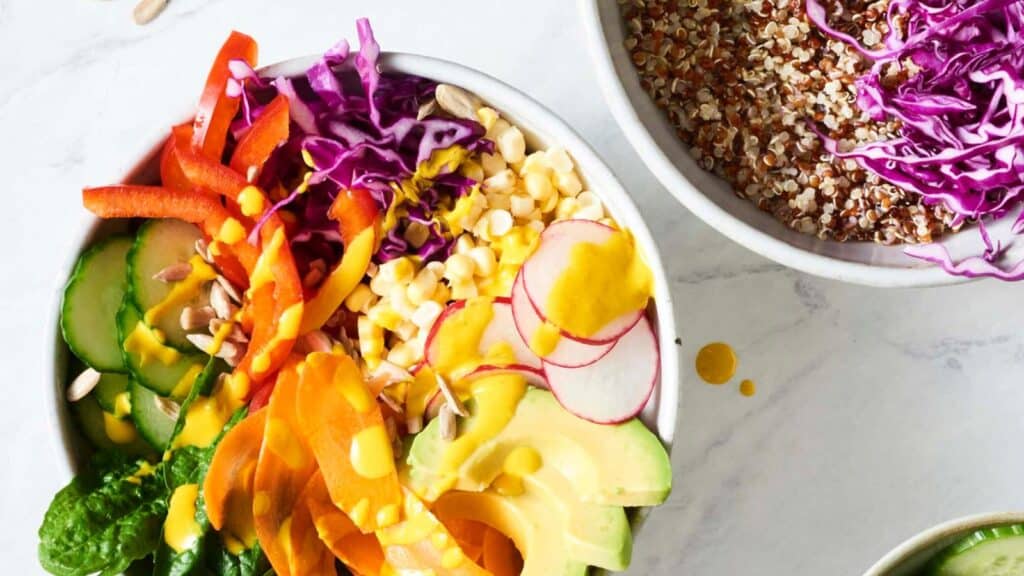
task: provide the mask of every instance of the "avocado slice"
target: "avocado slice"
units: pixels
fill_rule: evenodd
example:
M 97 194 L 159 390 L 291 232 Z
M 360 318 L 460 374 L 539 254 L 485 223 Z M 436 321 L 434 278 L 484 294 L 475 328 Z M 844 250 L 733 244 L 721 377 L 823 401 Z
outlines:
M 637 419 L 616 425 L 600 425 L 583 420 L 564 410 L 549 391 L 532 388 L 522 398 L 512 419 L 498 435 L 478 447 L 461 465 L 455 478 L 445 478 L 446 483 L 454 482 L 454 489 L 479 492 L 487 488 L 501 472 L 507 455 L 518 446 L 528 446 L 537 451 L 546 465 L 550 465 L 565 478 L 582 501 L 603 505 L 633 507 L 658 505 L 666 499 L 671 489 L 672 473 L 668 454 L 658 438 Z M 408 464 L 417 470 L 442 478 L 441 462 L 447 443 L 441 439 L 439 421 L 436 419 L 414 438 L 408 457 Z M 460 426 L 472 426 L 476 415 L 470 402 L 471 417 L 463 421 Z

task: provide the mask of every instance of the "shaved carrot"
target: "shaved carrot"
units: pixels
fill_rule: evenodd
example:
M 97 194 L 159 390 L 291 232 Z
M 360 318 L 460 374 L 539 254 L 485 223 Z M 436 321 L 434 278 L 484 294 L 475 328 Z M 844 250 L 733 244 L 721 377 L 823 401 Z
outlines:
M 363 576 L 379 576 L 384 560 L 383 553 L 375 534 L 362 534 L 347 515 L 334 505 L 331 499 L 321 472 L 317 471 L 310 480 L 300 497 L 301 503 L 307 507 L 319 536 L 334 555 L 352 571 Z
M 291 515 L 289 535 L 292 553 L 290 557 L 289 571 L 292 576 L 319 576 L 335 574 L 335 556 L 322 539 L 319 533 L 319 527 L 315 525 L 309 508 L 304 501 L 304 489 L 298 499 Z
M 367 533 L 397 521 L 402 501 L 402 496 L 394 464 L 394 457 L 378 404 L 365 385 L 361 372 L 352 359 L 345 355 L 318 352 L 308 356 L 300 378 L 298 406 L 302 414 L 301 425 L 319 464 L 328 490 L 335 505 L 347 513 L 354 523 L 362 532 Z
M 263 110 L 262 114 L 256 119 L 251 127 L 239 141 L 232 156 L 230 163 L 231 168 L 242 174 L 247 174 L 250 167 L 261 168 L 277 147 L 284 143 L 288 139 L 289 131 L 289 113 L 288 98 L 282 94 L 278 94 Z
M 204 482 L 203 491 L 206 512 L 212 526 L 226 537 L 233 538 L 244 547 L 252 546 L 256 538 L 252 514 L 253 495 L 252 486 L 265 426 L 266 411 L 258 411 L 251 414 L 228 431 L 218 445 L 210 465 Z
M 255 39 L 234 30 L 222 46 L 208 75 L 206 83 L 200 99 L 194 123 L 193 146 L 208 158 L 219 161 L 224 150 L 230 125 L 241 103 L 238 97 L 230 97 L 225 93 L 231 75 L 229 64 L 231 60 L 243 60 L 251 66 L 256 66 L 258 51 Z

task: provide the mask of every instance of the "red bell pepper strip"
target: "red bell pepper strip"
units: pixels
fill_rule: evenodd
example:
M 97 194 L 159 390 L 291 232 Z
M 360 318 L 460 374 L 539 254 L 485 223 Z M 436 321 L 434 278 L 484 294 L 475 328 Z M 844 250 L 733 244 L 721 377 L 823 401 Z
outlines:
M 184 174 L 176 155 L 175 150 L 179 148 L 184 149 L 190 149 L 192 136 L 192 122 L 174 126 L 162 152 L 160 163 L 160 172 L 162 185 L 168 188 L 182 190 L 191 190 L 191 184 Z
M 380 212 L 375 201 L 368 191 L 361 189 L 348 189 L 339 191 L 338 195 L 332 204 L 328 212 L 328 216 L 339 223 L 343 241 L 346 246 L 361 232 L 365 229 L 376 225 L 380 216 Z
M 255 40 L 244 34 L 233 31 L 221 48 L 208 75 L 206 83 L 199 102 L 194 122 L 193 146 L 206 157 L 219 162 L 223 153 L 230 125 L 239 108 L 240 102 L 239 97 L 227 97 L 226 88 L 231 75 L 228 64 L 232 60 L 244 60 L 252 66 L 256 66 L 258 50 Z
M 236 202 L 240 192 L 249 184 L 244 176 L 229 167 L 207 158 L 190 150 L 175 147 L 174 153 L 185 177 L 193 186 L 224 196 Z
M 262 113 L 239 141 L 231 158 L 230 166 L 240 174 L 247 174 L 251 167 L 261 168 L 277 147 L 288 139 L 289 131 L 289 102 L 286 96 L 279 94 L 265 107 Z
M 175 218 L 193 223 L 203 223 L 208 219 L 223 213 L 224 209 L 215 196 L 201 192 L 186 190 L 175 190 L 154 186 L 128 185 L 107 186 L 83 189 L 83 203 L 86 208 L 101 218 Z

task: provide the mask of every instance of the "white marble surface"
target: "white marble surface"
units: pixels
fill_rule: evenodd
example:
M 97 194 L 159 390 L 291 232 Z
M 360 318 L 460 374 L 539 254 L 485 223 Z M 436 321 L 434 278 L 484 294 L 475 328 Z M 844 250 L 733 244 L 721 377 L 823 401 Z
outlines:
M 48 418 L 42 364 L 49 361 L 44 321 L 58 285 L 57 272 L 85 215 L 77 195 L 83 184 L 107 182 L 154 130 L 170 124 L 197 94 L 212 54 L 231 27 L 258 37 L 264 62 L 323 50 L 344 34 L 353 37 L 353 17 L 369 15 L 386 49 L 418 52 L 455 60 L 486 71 L 529 92 L 577 128 L 612 165 L 635 196 L 661 246 L 673 283 L 685 365 L 680 423 L 675 450 L 676 488 L 669 502 L 656 512 L 637 544 L 632 575 L 856 575 L 906 536 L 944 519 L 975 512 L 1024 508 L 1024 462 L 1019 453 L 1024 403 L 1024 384 L 1016 373 L 1024 361 L 1019 287 L 987 282 L 937 290 L 882 291 L 843 285 L 790 272 L 729 242 L 677 205 L 642 166 L 605 110 L 585 49 L 575 5 L 571 0 L 420 2 L 333 0 L 173 0 L 167 12 L 149 27 L 136 28 L 130 17 L 133 2 L 126 0 L 0 0 L 0 170 L 4 183 L 0 238 L 8 256 L 0 294 L 0 348 L 6 371 L 0 414 L 0 547 L 4 574 L 35 574 L 36 529 L 51 494 L 66 482 L 57 433 Z M 755 398 L 740 397 L 735 383 L 715 388 L 698 382 L 690 366 L 698 346 L 715 339 L 732 342 L 740 354 L 739 377 L 753 377 L 760 387 Z

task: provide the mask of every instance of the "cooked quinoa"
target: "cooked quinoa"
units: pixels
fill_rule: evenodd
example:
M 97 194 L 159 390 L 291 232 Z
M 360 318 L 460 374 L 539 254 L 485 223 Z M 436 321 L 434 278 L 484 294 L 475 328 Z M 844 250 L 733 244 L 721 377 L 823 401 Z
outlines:
M 874 122 L 857 106 L 855 81 L 870 65 L 844 43 L 823 37 L 805 17 L 802 0 L 619 0 L 626 31 L 625 46 L 640 74 L 641 86 L 665 113 L 698 164 L 726 180 L 740 197 L 747 198 L 794 230 L 835 241 L 869 240 L 884 244 L 931 242 L 951 230 L 952 213 L 941 205 L 925 207 L 920 198 L 886 182 L 851 160 L 837 160 L 824 150 L 817 135 L 808 126 L 809 119 L 838 140 L 842 150 L 894 135 L 899 124 Z M 837 27 L 861 40 L 868 47 L 879 47 L 888 30 L 885 18 L 887 1 L 847 0 Z M 898 83 L 907 72 L 892 70 L 888 79 Z

